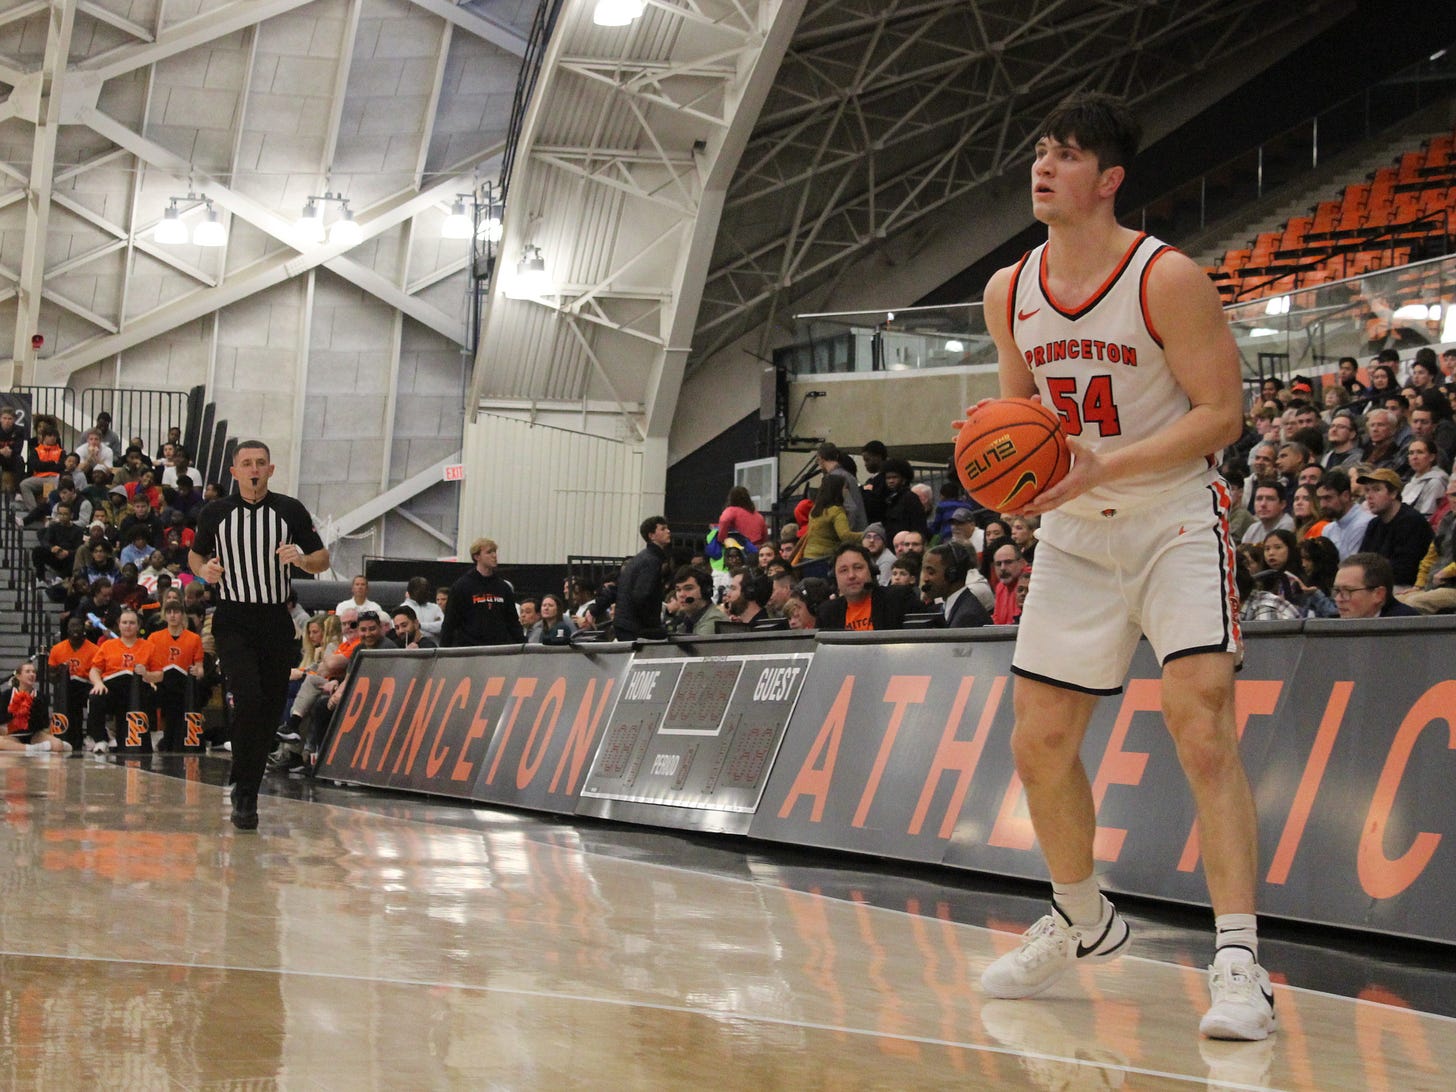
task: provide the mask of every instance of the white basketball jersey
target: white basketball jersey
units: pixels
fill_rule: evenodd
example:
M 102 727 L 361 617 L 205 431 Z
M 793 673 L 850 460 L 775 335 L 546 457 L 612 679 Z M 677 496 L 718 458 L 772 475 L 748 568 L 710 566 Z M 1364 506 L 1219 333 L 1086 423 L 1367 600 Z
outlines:
M 1046 243 L 1027 253 L 1015 269 L 1008 298 L 1008 323 L 1014 340 L 1037 385 L 1043 403 L 1060 415 L 1065 433 L 1104 455 L 1144 438 L 1182 417 L 1191 408 L 1189 399 L 1168 368 L 1161 341 L 1146 309 L 1146 282 L 1154 262 L 1173 248 L 1148 235 L 1139 234 L 1108 278 L 1092 297 L 1080 303 L 1053 300 L 1047 281 Z M 1083 517 L 1144 505 L 1180 485 L 1210 480 L 1212 460 L 1198 456 L 1149 474 L 1125 478 L 1090 491 L 1060 507 L 1059 511 Z

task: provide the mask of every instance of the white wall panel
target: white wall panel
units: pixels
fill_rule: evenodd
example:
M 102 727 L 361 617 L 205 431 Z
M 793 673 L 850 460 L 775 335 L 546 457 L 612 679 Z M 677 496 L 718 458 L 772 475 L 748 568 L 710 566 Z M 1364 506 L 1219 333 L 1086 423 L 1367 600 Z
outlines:
M 643 452 L 639 446 L 481 412 L 476 421 L 465 426 L 464 453 L 466 476 L 461 493 L 460 554 L 467 557 L 469 542 L 483 535 L 499 541 L 503 563 L 560 564 L 571 554 L 631 554 L 641 547 L 637 529 L 642 519 L 662 511 L 663 493 L 643 494 Z

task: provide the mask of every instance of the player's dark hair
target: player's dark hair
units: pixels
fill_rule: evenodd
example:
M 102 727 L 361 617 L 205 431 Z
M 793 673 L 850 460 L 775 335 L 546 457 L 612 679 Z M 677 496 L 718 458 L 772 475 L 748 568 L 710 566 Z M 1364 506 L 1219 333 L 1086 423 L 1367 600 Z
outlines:
M 668 525 L 664 516 L 654 516 L 646 519 L 642 522 L 639 528 L 639 533 L 644 542 L 648 541 L 659 526 Z
M 1111 95 L 1100 92 L 1083 92 L 1067 98 L 1055 108 L 1042 125 L 1041 134 L 1062 143 L 1074 140 L 1079 147 L 1094 154 L 1101 170 L 1116 166 L 1128 166 L 1136 155 L 1141 139 L 1141 126 L 1123 101 Z

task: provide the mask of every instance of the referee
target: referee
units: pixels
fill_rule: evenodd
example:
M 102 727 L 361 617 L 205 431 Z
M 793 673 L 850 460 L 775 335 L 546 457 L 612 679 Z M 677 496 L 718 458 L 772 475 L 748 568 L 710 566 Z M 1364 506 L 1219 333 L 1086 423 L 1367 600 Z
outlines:
M 305 507 L 297 499 L 268 491 L 268 482 L 275 470 L 267 445 L 251 439 L 237 446 L 230 471 L 238 486 L 233 494 L 203 506 L 188 560 L 192 573 L 213 586 L 216 603 L 212 632 L 232 703 L 232 824 L 241 831 L 258 827 L 257 797 L 274 734 L 281 718 L 291 671 L 296 659 L 293 622 L 285 602 L 289 596 L 291 565 L 315 574 L 329 568 L 330 557 Z

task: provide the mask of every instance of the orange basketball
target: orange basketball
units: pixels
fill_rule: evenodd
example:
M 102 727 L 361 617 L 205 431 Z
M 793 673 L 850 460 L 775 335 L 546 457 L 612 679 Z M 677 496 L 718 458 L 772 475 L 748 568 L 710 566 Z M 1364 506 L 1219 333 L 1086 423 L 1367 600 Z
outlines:
M 998 512 L 1018 508 L 1063 478 L 1071 467 L 1071 454 L 1057 416 L 1038 402 L 1027 399 L 997 399 L 981 405 L 961 425 L 955 446 L 955 467 L 968 493 L 981 505 Z

